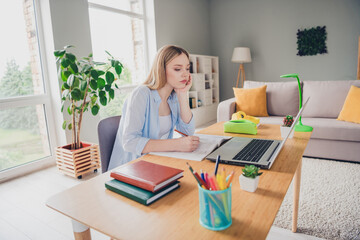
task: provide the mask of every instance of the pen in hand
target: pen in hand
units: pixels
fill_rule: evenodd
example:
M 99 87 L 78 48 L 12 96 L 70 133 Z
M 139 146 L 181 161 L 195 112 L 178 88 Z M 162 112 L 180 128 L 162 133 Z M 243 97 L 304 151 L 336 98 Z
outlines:
M 176 129 L 173 131 L 175 131 L 180 134 L 186 137 L 189 135 L 186 134 L 181 132 Z

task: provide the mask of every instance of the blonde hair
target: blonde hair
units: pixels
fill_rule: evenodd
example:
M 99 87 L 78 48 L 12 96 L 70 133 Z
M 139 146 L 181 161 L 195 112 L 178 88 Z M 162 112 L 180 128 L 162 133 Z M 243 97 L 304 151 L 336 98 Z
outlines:
M 187 57 L 189 60 L 189 56 L 188 52 L 184 49 L 180 47 L 173 45 L 166 45 L 161 48 L 157 53 L 155 58 L 150 72 L 147 78 L 143 84 L 150 88 L 151 89 L 155 90 L 160 89 L 165 86 L 167 80 L 166 79 L 166 65 L 176 57 L 184 53 Z

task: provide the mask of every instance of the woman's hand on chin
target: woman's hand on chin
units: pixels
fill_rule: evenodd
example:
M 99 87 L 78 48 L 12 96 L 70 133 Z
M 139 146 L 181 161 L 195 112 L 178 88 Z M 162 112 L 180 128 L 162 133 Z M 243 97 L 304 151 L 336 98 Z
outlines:
M 192 79 L 191 74 L 189 78 L 189 79 L 184 88 L 174 88 L 174 90 L 178 95 L 181 94 L 186 94 L 188 92 L 192 85 Z

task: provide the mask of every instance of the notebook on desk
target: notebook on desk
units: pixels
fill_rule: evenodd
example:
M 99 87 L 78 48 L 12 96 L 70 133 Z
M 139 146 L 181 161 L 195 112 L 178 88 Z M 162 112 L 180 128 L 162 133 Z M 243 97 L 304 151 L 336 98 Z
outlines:
M 217 156 L 220 155 L 221 156 L 220 163 L 230 164 L 237 165 L 255 165 L 262 168 L 270 169 L 276 158 L 280 152 L 288 137 L 293 130 L 301 115 L 308 102 L 309 98 L 308 98 L 297 115 L 293 123 L 289 132 L 286 137 L 284 137 L 282 141 L 278 140 L 266 139 L 255 139 L 243 137 L 234 137 L 206 157 L 207 160 L 216 161 Z

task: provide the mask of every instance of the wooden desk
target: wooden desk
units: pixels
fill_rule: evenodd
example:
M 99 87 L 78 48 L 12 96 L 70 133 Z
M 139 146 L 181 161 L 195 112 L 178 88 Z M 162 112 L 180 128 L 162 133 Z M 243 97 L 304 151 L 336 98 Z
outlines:
M 310 137 L 311 133 L 295 133 L 294 138 L 287 141 L 275 162 L 270 170 L 263 170 L 263 174 L 260 178 L 259 186 L 255 193 L 246 192 L 240 189 L 238 178 L 241 173 L 242 167 L 230 165 L 220 165 L 225 167 L 227 172 L 235 169 L 235 174 L 232 187 L 232 226 L 223 231 L 217 232 L 205 229 L 199 223 L 199 213 L 198 190 L 194 179 L 186 165 L 186 160 L 148 155 L 144 155 L 141 159 L 178 168 L 184 169 L 184 176 L 180 181 L 181 187 L 168 195 L 149 206 L 145 206 L 105 189 L 104 183 L 110 179 L 109 172 L 101 175 L 51 197 L 47 202 L 47 206 L 75 220 L 74 234 L 76 239 L 90 239 L 89 227 L 101 232 L 115 239 L 182 239 L 186 238 L 195 239 L 265 239 L 271 227 L 285 195 L 294 176 L 294 198 L 293 231 L 296 231 L 298 202 L 299 196 L 302 156 Z M 257 136 L 223 133 L 222 123 L 217 123 L 199 132 L 207 134 L 225 135 L 280 139 L 280 130 L 278 125 L 260 125 Z M 201 162 L 189 161 L 193 168 L 198 171 L 202 169 L 209 172 L 214 171 L 214 163 L 206 160 Z M 76 229 L 80 222 L 80 231 Z M 86 227 L 81 230 L 82 223 Z

